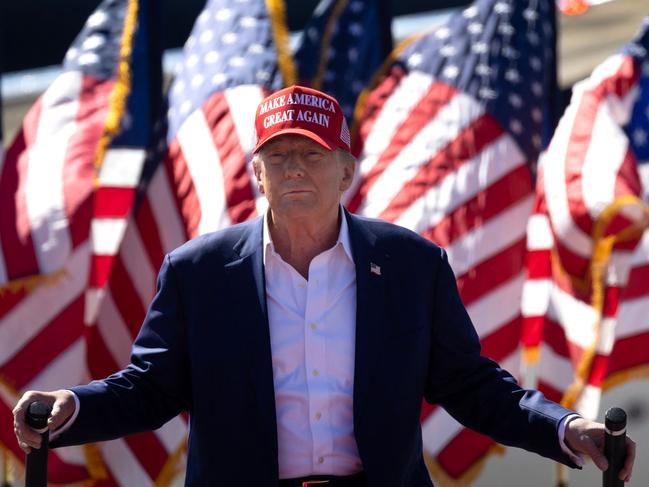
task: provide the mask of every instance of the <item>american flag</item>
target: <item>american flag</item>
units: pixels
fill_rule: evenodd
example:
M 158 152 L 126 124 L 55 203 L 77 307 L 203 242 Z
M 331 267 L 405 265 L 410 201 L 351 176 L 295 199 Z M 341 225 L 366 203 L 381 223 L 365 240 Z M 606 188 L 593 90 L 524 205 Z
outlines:
M 265 200 L 258 194 L 250 162 L 254 141 L 254 116 L 257 105 L 268 93 L 282 87 L 284 82 L 293 78 L 291 62 L 282 64 L 287 48 L 284 22 L 281 13 L 270 10 L 262 0 L 210 0 L 198 18 L 185 47 L 184 60 L 170 89 L 169 128 L 168 138 L 169 150 L 165 163 L 168 175 L 175 190 L 175 202 L 186 225 L 186 236 L 190 238 L 252 218 L 264 210 Z
M 597 417 L 602 389 L 647 372 L 649 361 L 649 258 L 649 209 L 647 205 L 649 186 L 649 16 L 634 40 L 595 69 L 590 78 L 575 85 L 572 99 L 543 158 L 537 186 L 537 203 L 528 227 L 528 276 L 523 297 L 524 323 L 522 341 L 525 348 L 525 370 L 530 384 L 535 384 L 550 397 L 578 410 L 584 417 Z
M 351 121 L 358 96 L 371 80 L 376 71 L 392 50 L 391 13 L 391 4 L 386 0 L 321 0 L 312 17 L 304 28 L 300 44 L 295 53 L 295 63 L 301 85 L 309 86 L 334 96 L 339 102 L 347 119 Z
M 93 376 L 102 378 L 128 362 L 131 343 L 142 322 L 155 291 L 155 278 L 164 255 L 194 236 L 255 216 L 260 204 L 249 165 L 254 139 L 254 113 L 258 102 L 270 91 L 281 88 L 284 78 L 291 76 L 291 66 L 282 63 L 286 33 L 281 10 L 268 9 L 262 0 L 210 0 L 199 16 L 185 46 L 183 61 L 170 88 L 167 135 L 168 150 L 161 164 L 156 165 L 154 155 L 145 167 L 140 184 L 142 189 L 134 216 L 126 227 L 122 244 L 112 263 L 112 269 L 98 313 L 96 330 L 89 345 L 95 347 Z M 107 443 L 102 449 L 119 486 L 163 484 L 182 472 L 184 465 L 186 421 L 181 415 L 153 434 L 131 437 Z M 167 144 L 163 143 L 157 150 L 165 151 Z
M 120 340 L 129 332 L 122 323 L 103 320 L 105 285 L 110 274 L 114 272 L 114 256 L 122 241 L 142 169 L 145 150 L 151 139 L 151 124 L 161 97 L 160 53 L 152 39 L 154 6 L 146 0 L 106 0 L 98 7 L 68 51 L 62 73 L 30 111 L 2 169 L 3 218 L 0 233 L 5 257 L 11 256 L 8 277 L 34 276 L 27 281 L 12 281 L 0 298 L 0 436 L 2 443 L 18 460 L 23 458 L 12 432 L 11 410 L 22 390 L 51 390 L 89 381 L 106 363 L 124 365 L 131 342 L 122 350 Z M 94 480 L 99 485 L 148 485 L 165 475 L 164 463 L 177 448 L 183 436 L 175 431 L 175 443 L 164 451 L 153 439 L 135 439 L 54 450 L 50 454 L 50 482 L 70 483 Z M 47 273 L 55 272 L 54 282 L 48 282 Z M 148 477 L 135 476 L 144 469 Z M 135 457 L 138 469 L 128 462 Z M 138 480 L 134 483 L 123 482 L 123 478 Z M 18 202 L 15 206 L 6 202 L 11 199 Z M 14 272 L 17 265 L 24 273 Z
M 348 199 L 349 209 L 364 215 L 386 219 L 416 231 L 447 249 L 463 300 L 481 338 L 484 353 L 510 370 L 518 367 L 518 346 L 521 326 L 520 301 L 524 277 L 525 225 L 534 204 L 531 170 L 553 125 L 552 104 L 556 95 L 555 60 L 555 14 L 553 1 L 527 1 L 479 0 L 451 18 L 447 24 L 412 40 L 396 54 L 396 58 L 367 100 L 358 125 L 359 175 Z M 424 404 L 421 417 L 425 458 L 432 475 L 446 485 L 469 480 L 495 445 L 493 441 L 459 425 L 441 407 Z

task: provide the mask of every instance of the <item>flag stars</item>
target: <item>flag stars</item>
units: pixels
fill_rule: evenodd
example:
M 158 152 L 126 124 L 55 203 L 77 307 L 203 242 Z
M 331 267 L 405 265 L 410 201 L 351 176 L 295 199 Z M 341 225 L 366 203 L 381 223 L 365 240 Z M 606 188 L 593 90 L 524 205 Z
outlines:
M 468 32 L 473 35 L 479 35 L 483 30 L 483 26 L 481 23 L 477 22 L 473 22 L 468 25 Z
M 540 42 L 540 38 L 537 32 L 535 31 L 529 31 L 527 34 L 527 38 L 531 45 L 534 46 L 538 46 Z
M 491 100 L 495 99 L 498 95 L 496 91 L 488 87 L 481 87 L 478 92 L 480 98 L 481 98 L 485 100 Z
M 409 56 L 407 61 L 410 68 L 415 68 L 422 64 L 423 57 L 421 53 L 417 52 L 415 52 Z
M 256 72 L 256 76 L 259 81 L 263 83 L 268 81 L 271 77 L 271 73 L 267 71 L 263 70 L 260 70 Z
M 215 19 L 222 22 L 230 19 L 232 15 L 232 11 L 228 8 L 224 8 L 219 10 L 215 13 Z
M 488 47 L 487 43 L 483 42 L 475 42 L 471 47 L 471 49 L 474 53 L 479 54 L 486 54 L 488 51 Z
M 241 19 L 240 24 L 242 27 L 247 28 L 252 28 L 257 26 L 258 24 L 258 20 L 254 17 L 250 16 L 246 16 Z
M 542 143 L 541 138 L 538 134 L 534 134 L 531 139 L 533 146 L 538 150 L 542 149 L 541 148 Z
M 98 34 L 94 34 L 85 39 L 81 46 L 85 50 L 94 50 L 102 46 L 106 43 L 106 38 L 102 35 Z
M 228 32 L 222 36 L 222 39 L 223 43 L 228 44 L 230 45 L 235 43 L 237 40 L 237 36 L 238 35 L 233 32 Z
M 449 65 L 444 68 L 443 73 L 444 76 L 450 79 L 454 79 L 459 75 L 460 71 L 458 67 L 458 66 L 453 65 Z
M 536 122 L 540 124 L 543 118 L 543 114 L 540 108 L 534 108 L 531 112 L 532 119 Z
M 456 50 L 455 46 L 448 44 L 443 46 L 442 46 L 439 51 L 441 56 L 446 57 L 450 57 L 455 55 L 456 54 Z
M 350 62 L 355 63 L 358 59 L 359 56 L 358 49 L 357 49 L 353 47 L 348 50 L 348 58 Z
M 261 54 L 265 51 L 264 46 L 258 43 L 253 43 L 248 47 L 248 51 L 255 54 Z
M 199 62 L 199 58 L 197 54 L 191 54 L 187 59 L 185 63 L 187 68 L 190 69 L 194 68 L 198 63 Z
M 531 85 L 531 89 L 534 95 L 538 96 L 536 97 L 541 97 L 543 94 L 543 87 L 541 83 L 537 82 L 533 82 Z
M 520 74 L 518 70 L 511 68 L 512 69 L 507 69 L 505 72 L 505 79 L 512 83 L 519 83 L 521 80 Z
M 209 19 L 209 13 L 207 10 L 203 10 L 200 14 L 197 19 L 198 22 L 202 24 L 206 23 Z
M 450 29 L 447 27 L 440 27 L 434 32 L 435 37 L 441 40 L 444 40 L 450 37 L 451 33 Z
M 503 23 L 498 26 L 498 32 L 502 35 L 507 36 L 511 36 L 514 34 L 515 30 L 513 26 L 511 24 L 507 23 Z
M 319 36 L 319 31 L 315 27 L 311 27 L 307 30 L 307 34 L 309 38 L 312 42 L 316 42 L 318 40 Z
M 185 44 L 185 48 L 187 49 L 191 49 L 195 46 L 196 42 L 196 38 L 192 35 L 190 35 L 187 40 Z
M 536 56 L 532 56 L 530 59 L 530 65 L 534 71 L 541 71 L 542 67 L 542 63 L 540 59 Z
M 217 73 L 212 77 L 211 81 L 213 85 L 219 85 L 225 82 L 227 78 L 225 74 L 221 72 L 218 73 Z
M 350 10 L 355 13 L 360 13 L 364 9 L 364 5 L 363 2 L 359 1 L 353 1 L 350 5 Z
M 182 115 L 187 115 L 189 112 L 191 108 L 191 102 L 188 100 L 187 100 L 183 102 L 180 107 L 180 111 Z
M 352 36 L 358 37 L 362 36 L 362 35 L 364 31 L 362 25 L 359 23 L 351 23 L 349 27 L 349 31 Z
M 214 35 L 212 30 L 207 30 L 203 32 L 202 32 L 199 39 L 202 44 L 206 44 L 212 41 Z
M 68 61 L 72 61 L 73 60 L 77 57 L 79 52 L 77 48 L 75 48 L 73 47 L 69 49 L 66 54 L 66 58 Z
M 523 131 L 523 126 L 521 122 L 517 119 L 513 118 L 515 119 L 512 119 L 509 125 L 511 131 L 518 135 L 522 133 Z
M 213 64 L 217 62 L 219 60 L 220 56 L 218 52 L 214 50 L 211 50 L 206 54 L 204 58 L 204 62 L 207 64 Z
M 531 8 L 528 8 L 523 11 L 523 18 L 529 22 L 533 22 L 537 20 L 539 16 L 539 14 L 536 10 Z
M 476 66 L 475 70 L 476 74 L 477 74 L 481 76 L 490 76 L 493 72 L 493 70 L 489 65 L 482 63 Z
M 477 7 L 475 6 L 471 6 L 463 11 L 462 15 L 467 19 L 471 19 L 477 16 L 479 12 Z
M 352 83 L 352 88 L 355 93 L 359 93 L 363 90 L 365 86 L 363 82 L 357 80 Z
M 191 84 L 193 89 L 194 88 L 195 89 L 199 87 L 203 84 L 204 80 L 204 79 L 203 75 L 199 73 L 192 77 Z
M 494 9 L 495 13 L 502 15 L 507 15 L 511 13 L 511 7 L 508 3 L 504 2 L 499 2 L 495 4 Z
M 245 59 L 240 56 L 236 56 L 232 58 L 229 61 L 230 66 L 235 67 L 240 67 L 245 65 Z
M 86 23 L 87 26 L 91 28 L 96 28 L 101 26 L 105 24 L 108 20 L 108 16 L 106 12 L 102 10 L 98 10 L 89 17 Z
M 511 105 L 515 108 L 521 108 L 523 104 L 523 100 L 522 100 L 521 96 L 515 93 L 510 93 L 508 97 L 508 100 Z
M 92 52 L 84 52 L 78 57 L 78 61 L 79 65 L 84 66 L 88 66 L 94 64 L 98 64 L 100 60 L 100 58 L 96 53 Z
M 647 131 L 643 130 L 643 129 L 639 127 L 634 130 L 632 135 L 633 139 L 635 145 L 639 146 L 643 146 L 647 145 L 648 140 L 648 136 Z
M 517 50 L 510 46 L 504 46 L 502 50 L 502 55 L 507 59 L 516 59 L 519 57 L 519 53 Z
M 178 95 L 184 91 L 185 87 L 185 82 L 181 79 L 177 79 L 177 80 L 174 84 L 172 90 L 173 93 Z

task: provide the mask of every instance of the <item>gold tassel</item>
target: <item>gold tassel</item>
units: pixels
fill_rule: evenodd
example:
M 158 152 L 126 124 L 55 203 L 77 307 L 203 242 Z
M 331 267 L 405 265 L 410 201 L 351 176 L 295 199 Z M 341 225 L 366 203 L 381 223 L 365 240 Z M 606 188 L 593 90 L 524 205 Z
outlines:
M 278 64 L 283 77 L 285 87 L 296 83 L 296 70 L 294 61 L 289 46 L 289 34 L 285 19 L 286 8 L 283 0 L 266 0 L 266 4 L 270 20 L 278 58 Z
M 169 486 L 182 470 L 180 463 L 181 458 L 185 453 L 187 449 L 187 438 L 186 435 L 184 439 L 179 445 L 173 453 L 169 457 L 155 482 L 155 487 L 165 487 Z
M 117 71 L 117 79 L 109 97 L 109 107 L 105 123 L 103 135 L 98 143 L 94 164 L 97 176 L 104 159 L 106 150 L 112 139 L 119 133 L 122 119 L 126 110 L 126 102 L 131 90 L 131 57 L 133 49 L 133 37 L 137 26 L 138 0 L 129 0 L 126 13 L 123 32 L 121 41 Z M 98 178 L 95 183 L 98 185 Z

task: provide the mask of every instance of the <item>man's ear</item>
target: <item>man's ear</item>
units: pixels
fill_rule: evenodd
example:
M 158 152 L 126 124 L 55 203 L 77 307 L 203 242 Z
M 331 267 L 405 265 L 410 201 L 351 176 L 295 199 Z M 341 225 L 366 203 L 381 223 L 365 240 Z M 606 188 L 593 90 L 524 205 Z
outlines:
M 261 170 L 260 163 L 257 156 L 255 155 L 252 160 L 253 171 L 255 175 L 255 178 L 257 182 L 258 189 L 261 194 L 264 194 L 263 181 L 262 183 L 261 174 Z
M 341 153 L 339 156 L 343 171 L 343 176 L 341 180 L 341 186 L 340 190 L 343 192 L 347 190 L 351 186 L 353 179 L 355 171 L 355 167 L 356 163 L 355 158 L 351 154 L 345 153 Z

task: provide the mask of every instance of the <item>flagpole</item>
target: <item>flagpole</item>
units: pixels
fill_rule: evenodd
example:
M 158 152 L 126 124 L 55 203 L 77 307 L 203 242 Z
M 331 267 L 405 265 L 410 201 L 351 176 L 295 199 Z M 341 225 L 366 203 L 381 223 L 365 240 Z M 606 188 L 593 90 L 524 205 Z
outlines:
M 557 463 L 556 467 L 556 487 L 569 487 L 569 478 L 568 469 L 565 465 Z

